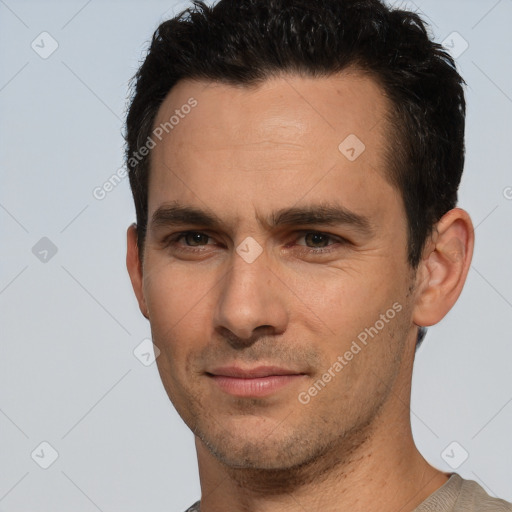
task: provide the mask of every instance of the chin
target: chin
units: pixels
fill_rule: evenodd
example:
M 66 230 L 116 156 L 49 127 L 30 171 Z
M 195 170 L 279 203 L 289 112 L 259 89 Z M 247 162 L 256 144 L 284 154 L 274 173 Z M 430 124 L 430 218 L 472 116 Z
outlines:
M 214 431 L 210 428 L 206 431 L 199 429 L 195 432 L 206 447 L 217 460 L 229 468 L 265 471 L 284 471 L 303 466 L 323 453 L 327 447 L 318 439 L 314 440 L 299 432 L 290 430 L 290 424 L 286 430 L 279 423 L 271 428 L 240 428 L 237 432 L 227 428 L 221 432 Z

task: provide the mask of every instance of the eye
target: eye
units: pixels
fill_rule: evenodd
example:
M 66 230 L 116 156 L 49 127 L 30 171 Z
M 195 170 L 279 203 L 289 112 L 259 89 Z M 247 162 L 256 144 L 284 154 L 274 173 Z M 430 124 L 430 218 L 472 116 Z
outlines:
M 345 239 L 326 233 L 314 231 L 309 232 L 302 232 L 302 236 L 298 237 L 296 244 L 302 248 L 302 250 L 313 253 L 329 252 L 339 245 L 344 245 L 348 243 Z M 304 239 L 304 243 L 299 242 Z
M 307 232 L 302 238 L 306 241 L 305 245 L 311 248 L 323 248 L 331 244 L 327 243 L 331 240 L 333 240 L 332 236 L 325 233 L 317 232 Z
M 171 250 L 171 252 L 176 254 L 183 253 L 181 254 L 192 253 L 203 253 L 212 249 L 215 249 L 216 244 L 214 239 L 204 232 L 190 231 L 186 231 L 180 232 L 167 237 L 163 241 L 163 246 Z
M 181 233 L 175 240 L 176 242 L 183 239 L 186 243 L 186 245 L 191 246 L 196 246 L 207 245 L 208 241 L 210 237 L 204 233 L 200 232 L 194 232 L 192 231 L 190 232 Z

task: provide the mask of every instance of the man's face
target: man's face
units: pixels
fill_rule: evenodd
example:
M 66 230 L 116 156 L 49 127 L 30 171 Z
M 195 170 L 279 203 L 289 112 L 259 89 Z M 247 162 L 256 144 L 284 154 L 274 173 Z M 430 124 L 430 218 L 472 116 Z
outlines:
M 184 421 L 218 459 L 232 467 L 290 468 L 314 459 L 362 433 L 383 411 L 409 368 L 403 356 L 413 345 L 411 274 L 407 261 L 406 220 L 400 193 L 385 179 L 385 152 L 390 128 L 384 118 L 388 104 L 379 86 L 361 74 L 347 74 L 319 79 L 284 76 L 252 88 L 182 80 L 169 94 L 158 113 L 155 128 L 176 114 L 180 119 L 152 150 L 149 189 L 149 219 L 144 254 L 142 289 L 155 344 L 161 352 L 156 362 L 166 391 Z M 198 105 L 184 109 L 192 96 Z

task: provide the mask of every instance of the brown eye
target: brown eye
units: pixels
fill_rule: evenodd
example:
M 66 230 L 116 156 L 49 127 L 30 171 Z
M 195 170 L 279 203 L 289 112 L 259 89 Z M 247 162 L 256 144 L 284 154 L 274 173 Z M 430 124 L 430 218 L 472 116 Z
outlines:
M 304 237 L 307 247 L 319 248 L 326 247 L 328 243 L 331 238 L 330 236 L 322 233 L 310 232 L 312 233 L 307 233 Z
M 197 232 L 190 232 L 183 235 L 183 237 L 187 245 L 192 246 L 194 246 L 207 245 L 209 237 L 209 236 L 203 233 Z

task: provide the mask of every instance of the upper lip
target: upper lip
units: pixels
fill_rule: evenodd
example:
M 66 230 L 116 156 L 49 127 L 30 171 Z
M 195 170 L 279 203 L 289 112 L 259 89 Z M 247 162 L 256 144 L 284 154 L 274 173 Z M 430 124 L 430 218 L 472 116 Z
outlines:
M 215 376 L 223 376 L 237 378 L 244 378 L 248 379 L 253 378 L 261 378 L 270 376 L 293 375 L 298 375 L 303 373 L 298 371 L 274 366 L 259 366 L 254 368 L 246 369 L 234 366 L 228 367 L 219 367 L 207 372 L 209 374 Z

